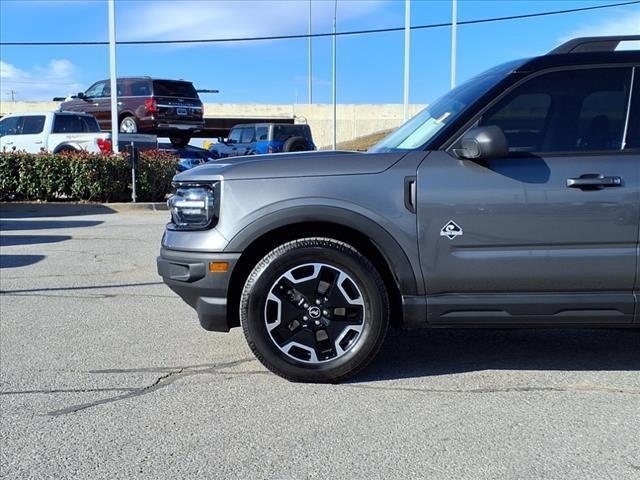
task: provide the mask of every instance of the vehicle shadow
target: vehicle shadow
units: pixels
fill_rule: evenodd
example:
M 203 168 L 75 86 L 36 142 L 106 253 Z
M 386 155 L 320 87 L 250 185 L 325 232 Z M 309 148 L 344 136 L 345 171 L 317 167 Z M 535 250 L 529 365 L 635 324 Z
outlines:
M 57 243 L 71 239 L 72 237 L 68 235 L 2 235 L 0 238 L 0 247 L 16 246 L 51 243 Z
M 65 217 L 89 215 L 97 215 L 118 213 L 115 210 L 102 204 L 46 203 L 40 204 L 18 203 L 4 203 L 0 205 L 0 217 L 5 218 L 23 218 L 36 217 L 40 218 L 49 217 Z
M 632 371 L 640 370 L 640 331 L 628 329 L 535 329 L 491 330 L 431 330 L 391 331 L 377 357 L 367 369 L 353 379 L 351 383 L 430 376 L 445 375 L 465 372 L 488 370 L 546 370 L 585 371 L 589 370 Z
M 4 232 L 9 231 L 41 230 L 48 229 L 58 229 L 75 228 L 96 226 L 102 224 L 102 221 L 78 220 L 2 220 L 0 223 L 0 231 Z
M 0 269 L 13 268 L 28 266 L 36 263 L 42 260 L 47 257 L 44 255 L 20 255 L 4 254 L 0 254 Z

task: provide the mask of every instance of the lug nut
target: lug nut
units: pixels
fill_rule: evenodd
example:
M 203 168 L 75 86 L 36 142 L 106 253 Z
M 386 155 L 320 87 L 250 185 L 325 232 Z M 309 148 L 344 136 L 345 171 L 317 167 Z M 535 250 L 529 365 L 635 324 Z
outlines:
M 326 316 L 329 315 L 329 311 L 325 309 L 322 313 Z
M 320 305 L 321 303 L 320 299 L 316 299 L 315 301 L 316 305 Z
M 308 303 L 304 303 L 304 308 L 308 308 L 309 306 L 309 304 Z
M 315 325 L 319 326 L 321 322 L 319 320 L 315 320 Z
M 308 321 L 309 318 L 307 316 L 303 316 L 303 321 Z

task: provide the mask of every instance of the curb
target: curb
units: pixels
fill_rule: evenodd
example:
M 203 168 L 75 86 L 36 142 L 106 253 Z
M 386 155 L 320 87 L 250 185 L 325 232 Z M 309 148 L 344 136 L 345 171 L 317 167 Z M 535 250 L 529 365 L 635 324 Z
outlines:
M 0 202 L 0 216 L 15 214 L 36 216 L 40 215 L 45 216 L 52 216 L 106 214 L 136 212 L 148 212 L 167 211 L 168 209 L 166 202 L 116 203 L 85 203 L 63 202 Z
M 136 211 L 167 211 L 168 209 L 166 202 L 143 202 L 141 203 L 109 203 L 99 204 L 105 207 L 110 208 L 119 213 L 125 212 Z

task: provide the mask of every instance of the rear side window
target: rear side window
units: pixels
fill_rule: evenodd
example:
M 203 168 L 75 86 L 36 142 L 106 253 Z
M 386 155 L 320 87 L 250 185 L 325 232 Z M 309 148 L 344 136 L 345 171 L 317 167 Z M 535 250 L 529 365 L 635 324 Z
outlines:
M 294 137 L 299 137 L 308 138 L 307 130 L 306 126 L 302 125 L 274 125 L 273 139 L 277 141 L 285 141 L 289 138 Z
M 77 115 L 57 115 L 54 122 L 53 133 L 95 133 L 100 131 L 97 121 L 93 117 Z
M 198 98 L 198 94 L 193 86 L 190 82 L 161 80 L 153 80 L 153 92 L 155 96 L 185 97 L 186 98 Z
M 584 69 L 549 73 L 534 78 L 517 88 L 485 113 L 479 122 L 480 126 L 497 125 L 505 132 L 510 152 L 575 152 L 621 150 L 630 89 L 631 68 L 608 68 L 604 69 Z
M 11 135 L 18 135 L 18 126 L 22 118 L 23 117 L 6 117 L 0 121 L 0 136 Z
M 107 82 L 100 96 L 101 97 L 110 97 L 111 95 L 111 87 L 109 82 Z M 117 82 L 117 96 L 123 96 L 124 94 L 124 88 L 122 83 L 121 82 Z
M 268 140 L 269 130 L 268 126 L 258 126 L 260 127 L 256 127 L 256 141 L 266 141 Z
M 151 91 L 151 85 L 149 81 L 137 81 L 131 83 L 131 96 L 151 96 L 152 92 Z
M 254 127 L 246 127 L 242 129 L 241 142 L 242 143 L 249 143 L 253 142 L 254 138 Z
M 22 122 L 22 126 L 20 130 L 20 134 L 38 134 L 42 132 L 44 127 L 45 120 L 45 116 L 24 116 Z

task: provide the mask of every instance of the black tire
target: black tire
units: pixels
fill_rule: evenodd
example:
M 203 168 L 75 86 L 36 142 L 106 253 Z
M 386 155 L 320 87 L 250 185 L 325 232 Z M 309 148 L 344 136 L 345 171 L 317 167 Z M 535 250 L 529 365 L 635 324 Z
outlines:
M 267 254 L 255 267 L 246 281 L 240 300 L 240 317 L 243 330 L 249 346 L 259 361 L 272 372 L 290 381 L 301 382 L 340 382 L 356 374 L 368 365 L 378 352 L 385 338 L 389 323 L 389 299 L 381 276 L 371 262 L 350 245 L 330 238 L 302 238 L 284 244 Z M 348 308 L 361 309 L 360 329 L 348 346 L 338 348 L 340 338 L 347 339 L 353 333 L 339 321 L 347 320 L 346 312 L 337 315 L 345 310 L 337 307 L 328 316 L 335 314 L 329 321 L 324 315 L 332 308 L 329 304 L 320 319 L 327 324 L 325 331 L 342 331 L 342 335 L 326 340 L 332 352 L 321 358 L 326 350 L 318 350 L 319 343 L 317 330 L 325 327 L 312 325 L 308 328 L 299 322 L 295 332 L 312 337 L 317 358 L 305 361 L 290 356 L 293 346 L 285 352 L 270 332 L 282 328 L 285 334 L 297 320 L 286 323 L 280 302 L 277 327 L 268 330 L 267 305 L 268 299 L 280 286 L 286 273 L 306 268 L 312 263 L 319 264 L 318 274 L 313 266 L 315 277 L 309 279 L 319 288 L 322 268 L 325 272 L 334 270 L 347 275 L 347 282 L 353 282 L 345 287 L 344 279 L 339 289 L 341 297 L 349 301 L 344 293 L 349 287 L 362 306 Z M 297 319 L 306 312 L 302 305 L 287 304 L 287 312 L 300 308 L 303 313 L 295 313 Z M 322 294 L 334 299 L 335 286 L 341 277 L 337 276 L 337 281 Z M 309 315 L 315 301 L 310 299 L 314 294 L 309 296 Z M 293 333 L 285 343 L 295 338 Z M 294 288 L 304 288 L 296 283 Z M 333 321 L 336 327 L 331 327 Z
M 58 154 L 62 154 L 75 153 L 79 151 L 73 147 L 69 146 L 64 146 L 60 148 L 54 153 Z
M 309 151 L 310 149 L 308 143 L 305 138 L 301 137 L 291 137 L 284 142 L 283 148 L 283 152 Z
M 170 142 L 173 146 L 177 148 L 181 148 L 187 146 L 192 137 L 188 136 L 171 136 L 173 137 L 169 137 Z
M 138 133 L 138 124 L 136 118 L 133 116 L 125 116 L 120 120 L 119 127 L 119 133 L 126 133 L 133 134 Z

